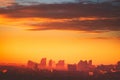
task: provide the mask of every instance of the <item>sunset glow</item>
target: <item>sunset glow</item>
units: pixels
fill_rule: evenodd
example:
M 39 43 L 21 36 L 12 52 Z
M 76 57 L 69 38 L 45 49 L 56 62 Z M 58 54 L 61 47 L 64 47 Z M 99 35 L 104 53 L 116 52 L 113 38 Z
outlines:
M 120 60 L 120 25 L 116 23 L 120 17 L 106 17 L 104 16 L 102 17 L 98 15 L 92 16 L 88 14 L 93 14 L 91 13 L 84 13 L 87 15 L 79 16 L 78 17 L 79 14 L 72 12 L 67 16 L 66 16 L 70 11 L 67 12 L 67 9 L 64 10 L 64 8 L 59 5 L 58 8 L 63 10 L 58 10 L 53 7 L 50 7 L 51 11 L 50 13 L 49 8 L 49 4 L 43 4 L 42 7 L 46 7 L 47 5 L 46 10 L 41 8 L 41 4 L 38 9 L 33 5 L 21 8 L 17 8 L 17 7 L 13 5 L 14 8 L 7 8 L 9 9 L 0 8 L 0 59 L 0 63 L 10 63 L 25 64 L 28 60 L 32 60 L 39 63 L 41 58 L 45 57 L 48 59 L 54 59 L 56 62 L 61 59 L 64 59 L 66 63 L 78 63 L 79 60 L 93 60 L 93 64 L 97 65 L 100 64 L 114 64 L 118 61 Z M 3 4 L 8 5 L 6 2 L 2 4 L 0 4 L 1 7 Z M 115 25 L 111 23 L 112 21 L 113 19 L 113 23 L 116 21 Z M 64 5 L 61 4 L 63 7 L 65 4 Z M 38 11 L 39 9 L 40 7 L 40 11 Z

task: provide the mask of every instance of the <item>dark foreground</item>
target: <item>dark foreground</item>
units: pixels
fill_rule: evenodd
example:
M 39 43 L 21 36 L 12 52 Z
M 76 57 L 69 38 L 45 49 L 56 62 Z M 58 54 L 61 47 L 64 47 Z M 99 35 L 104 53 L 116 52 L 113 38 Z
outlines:
M 0 80 L 120 80 L 120 72 L 113 72 L 102 74 L 97 73 L 97 72 L 92 76 L 88 75 L 88 73 L 83 72 L 79 72 L 63 71 L 54 71 L 52 72 L 43 70 L 43 71 L 32 70 L 25 68 L 21 67 L 5 66 L 0 66 Z

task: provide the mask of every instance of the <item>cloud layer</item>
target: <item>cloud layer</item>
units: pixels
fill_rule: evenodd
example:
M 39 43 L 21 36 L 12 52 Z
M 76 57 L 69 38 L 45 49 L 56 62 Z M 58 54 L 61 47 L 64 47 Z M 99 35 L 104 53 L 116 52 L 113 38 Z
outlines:
M 120 29 L 120 22 L 119 24 L 120 16 L 120 7 L 115 7 L 108 5 L 99 5 L 101 6 L 95 5 L 82 5 L 79 3 L 65 3 L 61 4 L 45 4 L 35 5 L 25 6 L 17 5 L 17 4 L 8 8 L 0 8 L 0 15 L 6 16 L 8 18 L 16 19 L 26 18 L 27 21 L 27 18 L 36 18 L 43 19 L 54 20 L 53 22 L 51 21 L 43 21 L 43 23 L 40 23 L 39 20 L 35 21 L 31 24 L 25 24 L 33 27 L 29 30 L 47 30 L 51 29 L 64 30 L 77 30 L 94 31 L 102 31 L 106 30 L 115 31 L 119 31 Z
M 11 6 L 12 4 L 13 2 L 14 4 L 15 0 L 0 0 L 0 7 Z
M 92 5 L 82 5 L 78 3 L 79 4 L 75 3 L 71 4 L 73 3 L 69 4 L 46 4 L 36 5 L 26 6 L 22 6 L 16 5 L 11 8 L 7 9 L 4 9 L 0 10 L 0 14 L 5 14 L 10 17 L 16 18 L 29 17 L 35 17 L 50 18 L 71 18 L 86 17 L 92 16 L 101 17 L 120 17 L 119 15 L 120 13 L 119 8 L 120 10 L 120 7 L 115 7 L 103 5 L 102 6 Z

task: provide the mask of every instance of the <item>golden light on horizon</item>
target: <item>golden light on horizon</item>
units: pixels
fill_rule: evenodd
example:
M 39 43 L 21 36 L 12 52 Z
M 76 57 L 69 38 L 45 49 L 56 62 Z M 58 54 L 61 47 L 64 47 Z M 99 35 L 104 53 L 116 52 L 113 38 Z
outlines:
M 20 79 L 36 79 L 36 80 L 40 79 L 44 80 L 51 79 L 59 80 L 74 79 L 80 80 L 82 79 L 89 80 L 96 79 L 94 80 L 105 79 L 119 79 L 120 77 L 120 26 L 119 19 L 120 21 L 119 0 L 103 0 L 99 1 L 91 0 L 82 1 L 78 0 L 0 0 L 0 79 L 11 79 L 15 80 Z
M 63 59 L 67 62 L 65 63 L 76 63 L 80 60 L 93 60 L 94 64 L 115 64 L 120 58 L 120 39 L 118 38 L 112 38 L 115 37 L 119 36 L 117 35 L 112 35 L 113 31 L 98 33 L 80 30 L 79 31 L 71 30 L 56 30 L 58 29 L 52 30 L 45 30 L 31 31 L 26 29 L 28 29 L 37 28 L 35 27 L 30 24 L 38 24 L 38 26 L 36 26 L 40 28 L 43 26 L 39 24 L 54 23 L 60 23 L 75 20 L 79 20 L 83 21 L 88 20 L 98 20 L 99 18 L 89 17 L 85 18 L 83 17 L 79 18 L 65 19 L 59 19 L 39 18 L 11 18 L 7 16 L 0 16 L 0 45 L 0 63 L 16 63 L 25 64 L 28 60 L 32 60 L 38 62 L 39 62 L 42 57 L 46 57 L 46 58 L 55 60 L 56 62 L 61 59 Z M 105 18 L 100 18 L 102 19 L 104 19 Z M 116 33 L 118 33 L 117 30 Z
M 102 63 L 107 64 L 114 63 L 118 60 L 120 59 L 119 54 L 120 53 L 119 48 L 119 40 L 113 39 L 101 39 L 87 38 L 75 37 L 81 34 L 75 31 L 59 31 L 55 30 L 41 31 L 35 31 L 37 32 L 31 31 L 27 31 L 21 30 L 23 31 L 8 31 L 8 35 L 6 31 L 6 36 L 4 36 L 2 37 L 3 41 L 1 41 L 2 47 L 1 45 L 2 49 L 1 54 L 2 54 L 1 58 L 1 62 L 18 63 L 26 63 L 28 59 L 29 60 L 32 60 L 38 62 L 39 62 L 42 57 L 45 57 L 49 59 L 53 59 L 53 60 L 57 61 L 60 59 L 66 59 L 64 60 L 68 63 L 76 63 L 80 60 L 87 60 L 92 59 L 95 65 L 96 64 L 100 64 Z M 80 33 L 82 34 L 84 33 Z M 10 33 L 11 32 L 13 33 Z M 17 34 L 14 34 L 15 33 Z

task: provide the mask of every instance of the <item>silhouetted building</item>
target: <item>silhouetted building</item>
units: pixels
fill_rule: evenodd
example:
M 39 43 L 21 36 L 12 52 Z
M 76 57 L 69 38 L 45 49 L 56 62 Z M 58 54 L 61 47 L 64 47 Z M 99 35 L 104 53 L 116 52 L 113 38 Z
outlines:
M 54 69 L 54 65 L 56 63 L 52 60 L 49 60 L 48 67 L 48 69 L 52 71 Z
M 68 67 L 68 71 L 77 71 L 77 65 L 75 64 L 68 64 L 67 67 Z
M 90 67 L 92 64 L 92 60 L 88 60 L 90 61 L 88 63 Z
M 120 61 L 118 61 L 116 67 L 117 71 L 120 71 Z
M 27 64 L 27 67 L 31 69 L 36 70 L 38 69 L 38 64 L 34 62 L 29 60 Z
M 46 58 L 42 58 L 39 65 L 39 69 L 42 70 L 47 69 L 47 59 Z
M 59 70 L 65 70 L 65 61 L 63 60 L 62 60 L 58 61 L 58 63 L 56 65 L 56 69 Z
M 84 61 L 80 60 L 78 64 L 77 69 L 79 71 L 84 71 L 84 72 L 88 71 L 92 71 L 94 67 L 92 64 L 92 60 L 87 61 L 87 60 Z
M 86 71 L 87 67 L 87 61 L 84 61 L 80 60 L 78 64 L 78 71 Z
M 113 72 L 114 69 L 115 71 L 115 65 L 98 65 L 100 66 L 96 66 L 98 67 L 96 68 L 99 72 L 103 74 L 109 72 Z
M 52 59 L 51 61 L 50 59 L 48 64 L 50 68 L 51 66 L 52 68 L 53 63 Z

